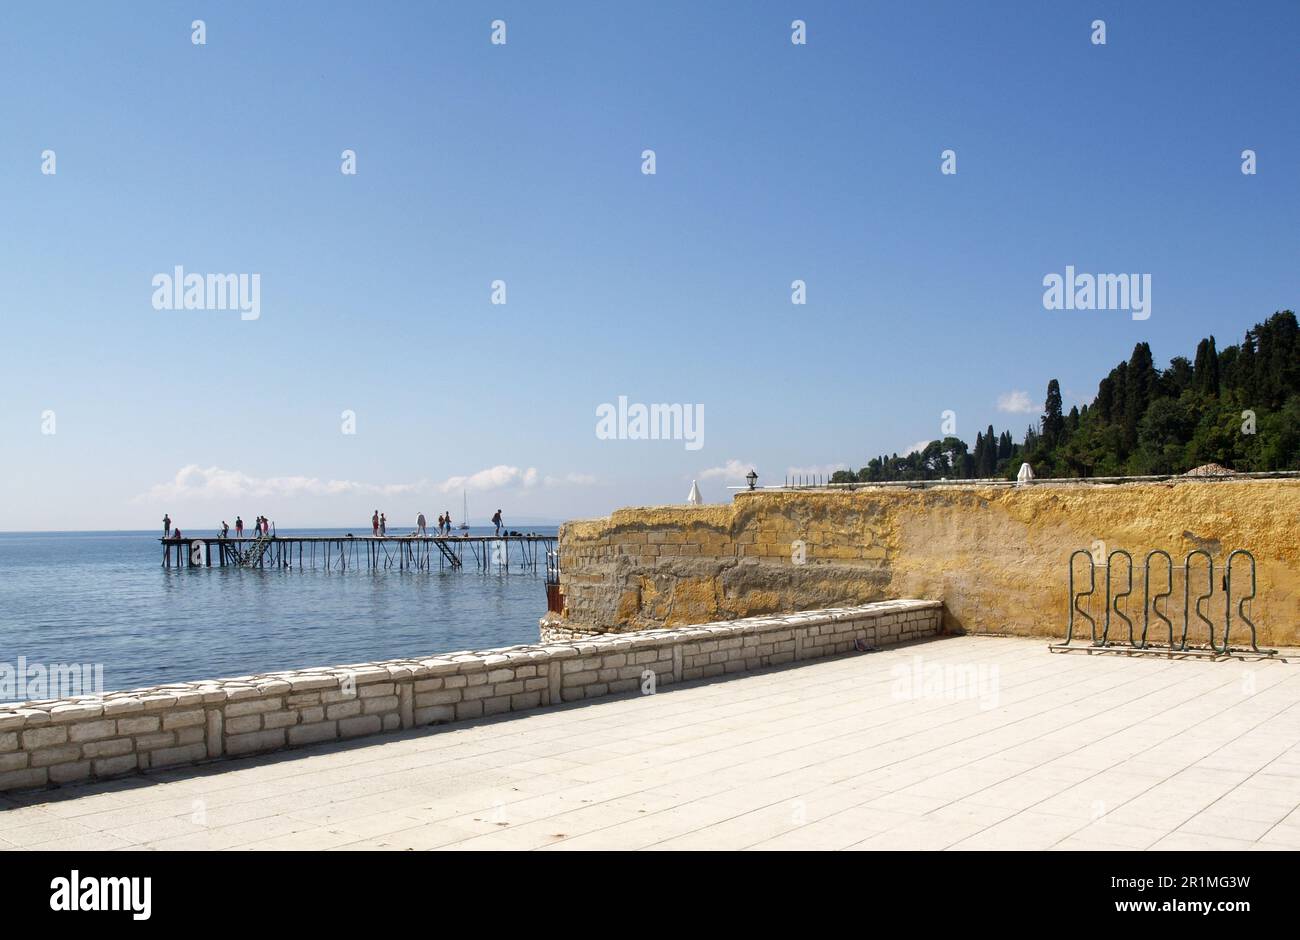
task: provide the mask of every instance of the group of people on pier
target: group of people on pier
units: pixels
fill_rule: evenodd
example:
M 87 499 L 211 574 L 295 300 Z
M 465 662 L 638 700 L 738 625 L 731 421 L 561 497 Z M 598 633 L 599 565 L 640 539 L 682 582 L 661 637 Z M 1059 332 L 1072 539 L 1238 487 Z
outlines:
M 382 538 L 387 538 L 387 523 L 386 514 L 376 509 L 372 516 L 372 536 Z M 439 515 L 435 532 L 438 537 L 450 536 L 452 531 L 452 520 L 449 510 Z M 252 528 L 253 537 L 269 535 L 273 532 L 273 525 L 267 517 L 258 515 Z M 173 523 L 169 515 L 165 513 L 162 521 L 163 527 L 164 539 L 182 539 L 180 528 L 173 528 Z M 421 511 L 417 518 L 416 534 L 423 537 L 428 537 L 426 518 Z M 497 536 L 501 535 L 503 530 L 502 511 L 498 508 L 491 518 Z M 241 516 L 236 515 L 235 530 L 236 538 L 244 539 L 245 526 Z M 220 530 L 220 539 L 229 538 L 230 525 L 223 519 Z
M 373 513 L 371 521 L 373 537 L 387 538 L 387 523 L 386 514 L 376 509 Z M 435 532 L 436 537 L 443 537 L 450 536 L 453 528 L 452 518 L 448 510 L 438 516 Z M 427 522 L 425 515 L 422 511 L 417 514 L 416 527 L 414 534 L 423 537 L 428 537 Z M 503 526 L 501 509 L 497 509 L 491 520 L 495 527 L 495 535 L 501 535 Z
M 272 534 L 275 525 L 266 517 L 258 515 L 252 529 L 253 537 Z M 174 527 L 169 514 L 165 513 L 162 522 L 164 539 L 183 539 L 180 527 Z M 243 539 L 245 526 L 241 516 L 236 516 L 235 528 L 236 538 Z M 220 538 L 225 539 L 229 537 L 230 525 L 223 519 L 220 529 Z
M 270 535 L 274 528 L 274 524 L 266 517 L 259 515 L 256 519 L 252 530 L 255 537 L 262 535 Z M 237 515 L 235 524 L 236 538 L 244 538 L 244 523 L 241 517 Z M 229 530 L 229 526 L 223 519 L 221 531 L 221 538 L 227 538 Z

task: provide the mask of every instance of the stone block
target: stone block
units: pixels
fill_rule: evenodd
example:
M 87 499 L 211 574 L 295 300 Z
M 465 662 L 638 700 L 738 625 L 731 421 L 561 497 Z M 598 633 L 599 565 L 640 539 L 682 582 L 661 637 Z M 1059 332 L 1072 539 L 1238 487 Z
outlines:
M 162 716 L 164 730 L 172 730 L 185 727 L 202 726 L 205 722 L 205 714 L 203 709 L 192 709 L 182 711 L 172 712 Z
M 423 693 L 417 692 L 415 698 L 416 707 L 428 707 L 455 703 L 461 700 L 462 696 L 461 689 L 443 689 Z
M 308 724 L 302 724 L 288 729 L 288 741 L 291 746 L 297 746 L 335 739 L 338 735 L 337 723 L 333 721 L 321 721 Z
M 227 735 L 242 734 L 260 730 L 262 726 L 262 717 L 259 713 L 226 719 L 225 727 Z
M 268 729 L 272 729 L 292 726 L 298 723 L 299 716 L 297 710 L 286 710 L 284 711 L 270 712 L 263 714 L 262 718 L 263 728 Z
M 233 702 L 227 705 L 224 710 L 225 717 L 229 719 L 271 711 L 281 710 L 284 706 L 283 698 L 278 697 L 251 699 Z
M 138 754 L 130 753 L 125 755 L 99 759 L 92 761 L 92 770 L 94 775 L 98 777 L 106 777 L 119 775 L 136 770 L 139 766 Z
M 516 711 L 531 708 L 539 707 L 541 703 L 541 696 L 540 692 L 521 692 L 510 696 L 510 709 Z
M 44 786 L 48 781 L 48 768 L 29 768 L 0 773 L 0 791 L 34 788 Z
M 24 750 L 32 751 L 40 748 L 64 744 L 68 741 L 68 725 L 44 727 L 22 732 L 22 746 Z
M 334 704 L 327 706 L 325 710 L 327 719 L 331 720 L 346 719 L 355 716 L 360 715 L 362 706 L 360 700 L 355 699 L 353 700 Z
M 186 727 L 179 729 L 175 732 L 178 745 L 187 745 L 206 741 L 206 731 L 204 727 Z
M 483 716 L 483 704 L 481 700 L 476 700 L 472 701 L 463 701 L 455 705 L 455 714 L 456 720 L 463 720 L 477 718 Z
M 55 722 L 67 722 L 88 720 L 101 716 L 103 712 L 103 705 L 99 703 L 94 704 L 77 702 L 61 705 L 57 705 L 50 709 L 51 720 Z
M 147 751 L 159 748 L 171 746 L 176 742 L 174 732 L 158 732 L 135 736 L 135 750 L 140 751 Z
M 397 711 L 401 702 L 397 695 L 390 696 L 363 698 L 362 703 L 364 714 L 380 714 Z
M 342 719 L 338 722 L 339 736 L 346 738 L 376 733 L 382 730 L 382 722 L 380 716 L 371 714 Z
M 142 717 L 122 718 L 117 720 L 117 735 L 131 735 L 155 732 L 159 730 L 161 726 L 160 718 L 156 716 L 140 716 Z
M 160 749 L 150 753 L 150 768 L 156 768 L 198 762 L 207 758 L 206 744 L 201 743 Z
M 227 754 L 236 755 L 279 749 L 284 746 L 286 738 L 284 729 L 273 729 L 241 734 L 227 732 L 225 739 L 225 750 Z
M 117 756 L 130 753 L 134 750 L 134 742 L 129 738 L 117 738 L 101 741 L 89 742 L 83 745 L 81 751 L 84 758 L 95 758 Z
M 68 727 L 68 739 L 73 742 L 89 741 L 112 737 L 116 732 L 116 726 L 117 722 L 113 719 L 75 723 Z
M 448 704 L 424 707 L 417 707 L 414 712 L 414 724 L 419 725 L 425 725 L 456 720 L 455 705 Z

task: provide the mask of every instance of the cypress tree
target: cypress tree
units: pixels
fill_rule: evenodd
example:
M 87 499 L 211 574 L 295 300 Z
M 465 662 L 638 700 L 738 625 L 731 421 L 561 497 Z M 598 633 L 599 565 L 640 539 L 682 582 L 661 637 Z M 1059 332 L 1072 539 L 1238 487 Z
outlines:
M 1095 402 L 1095 407 L 1102 423 L 1108 423 L 1112 420 L 1114 403 L 1114 370 L 1099 383 L 1098 392 Z
M 1220 388 L 1219 359 L 1215 343 L 1215 339 L 1212 334 L 1208 339 L 1204 339 L 1198 344 L 1194 369 L 1194 387 L 1203 394 L 1217 396 Z
M 1053 447 L 1062 441 L 1064 430 L 1064 421 L 1062 411 L 1062 401 L 1059 384 L 1056 379 L 1051 379 L 1048 384 L 1044 413 L 1042 419 L 1042 437 L 1048 447 Z

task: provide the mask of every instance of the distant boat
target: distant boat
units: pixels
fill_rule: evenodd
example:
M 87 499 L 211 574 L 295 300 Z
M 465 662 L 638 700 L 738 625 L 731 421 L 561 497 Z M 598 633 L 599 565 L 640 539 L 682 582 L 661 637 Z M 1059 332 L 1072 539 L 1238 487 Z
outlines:
M 467 506 L 467 499 L 463 490 L 463 508 L 462 523 L 457 528 L 462 531 L 468 531 L 470 527 L 467 521 L 468 517 Z

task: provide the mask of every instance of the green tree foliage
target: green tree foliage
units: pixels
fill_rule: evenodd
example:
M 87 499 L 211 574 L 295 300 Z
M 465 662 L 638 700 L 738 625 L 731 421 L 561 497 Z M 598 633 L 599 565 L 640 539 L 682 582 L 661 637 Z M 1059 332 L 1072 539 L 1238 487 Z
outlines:
M 1239 471 L 1300 470 L 1300 331 L 1294 311 L 1281 311 L 1247 331 L 1241 345 L 1218 350 L 1213 335 L 1198 343 L 1193 361 L 1179 355 L 1163 371 L 1156 369 L 1149 344 L 1137 343 L 1129 360 L 1120 363 L 1100 381 L 1094 402 L 1065 414 L 1058 380 L 1049 381 L 1042 418 L 1016 445 L 1009 429 L 996 434 L 992 426 L 977 434 L 973 452 L 959 438 L 947 437 L 910 454 L 873 457 L 860 471 L 837 471 L 831 482 L 1014 477 L 1022 461 L 1031 463 L 1037 477 L 1112 476 L 1181 473 L 1211 461 Z
M 1062 399 L 1058 381 L 1053 378 L 1048 385 L 1044 414 L 1042 420 L 1042 435 L 1044 442 L 1050 446 L 1054 446 L 1063 439 L 1065 431 L 1065 424 L 1062 411 L 1063 407 Z

